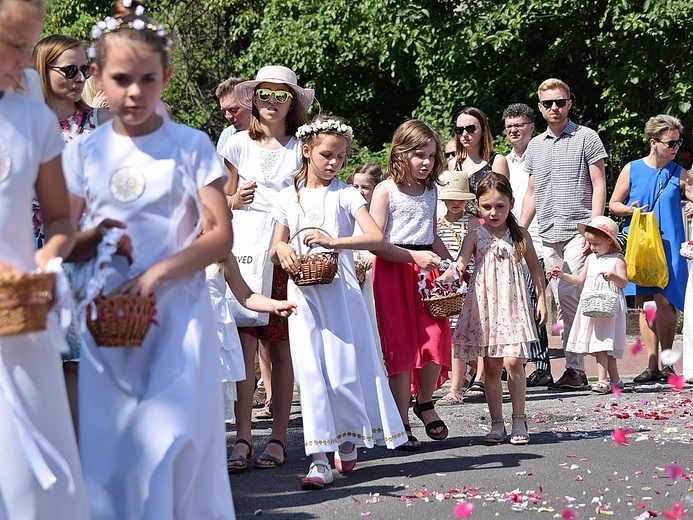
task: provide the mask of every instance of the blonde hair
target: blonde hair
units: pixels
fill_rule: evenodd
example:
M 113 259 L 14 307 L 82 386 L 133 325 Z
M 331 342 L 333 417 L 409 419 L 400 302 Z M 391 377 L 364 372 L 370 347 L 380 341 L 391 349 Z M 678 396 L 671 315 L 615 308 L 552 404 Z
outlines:
M 644 133 L 645 131 L 645 136 L 648 141 L 652 139 L 659 139 L 661 135 L 670 130 L 678 130 L 680 134 L 682 133 L 684 128 L 679 119 L 669 115 L 661 114 L 650 118 L 649 118 L 645 126 Z
M 56 95 L 51 86 L 50 75 L 50 68 L 60 57 L 65 51 L 78 48 L 84 51 L 86 44 L 85 42 L 63 35 L 57 34 L 48 36 L 40 40 L 36 45 L 33 51 L 34 67 L 39 76 L 45 101 L 50 106 Z M 90 114 L 92 110 L 84 100 L 81 99 L 75 103 L 76 109 L 83 113 Z
M 538 97 L 540 97 L 541 93 L 547 90 L 554 90 L 558 89 L 562 90 L 566 92 L 568 98 L 571 98 L 571 94 L 569 86 L 563 81 L 559 79 L 555 78 L 550 78 L 542 82 L 538 88 Z
M 410 162 L 406 154 L 411 151 L 425 148 L 430 141 L 434 141 L 436 149 L 434 164 L 425 180 L 426 187 L 430 189 L 434 187 L 440 174 L 444 169 L 445 162 L 439 137 L 436 131 L 428 124 L 419 120 L 410 120 L 401 124 L 396 130 L 393 136 L 392 143 L 388 159 L 388 165 L 384 178 L 392 178 L 396 184 L 402 184 L 410 172 Z

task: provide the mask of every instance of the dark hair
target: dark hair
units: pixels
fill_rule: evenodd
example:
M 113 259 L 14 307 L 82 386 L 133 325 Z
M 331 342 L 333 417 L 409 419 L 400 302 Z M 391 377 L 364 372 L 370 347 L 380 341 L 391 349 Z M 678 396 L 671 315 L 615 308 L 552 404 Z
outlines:
M 64 35 L 57 34 L 48 36 L 40 40 L 34 48 L 33 55 L 34 67 L 40 78 L 43 95 L 47 104 L 51 106 L 55 93 L 51 86 L 50 75 L 50 69 L 65 51 L 78 48 L 84 51 L 87 43 Z M 85 114 L 91 114 L 92 110 L 84 100 L 81 99 L 75 103 L 76 109 Z
M 294 135 L 300 126 L 306 123 L 308 119 L 306 111 L 300 102 L 297 101 L 296 93 L 290 85 L 283 84 L 286 89 L 290 91 L 292 95 L 291 102 L 291 107 L 289 112 L 286 117 L 286 135 Z M 261 126 L 259 112 L 253 101 L 252 106 L 250 123 L 248 129 L 249 137 L 254 140 L 258 140 L 265 136 Z
M 535 121 L 535 115 L 534 111 L 531 107 L 526 104 L 522 103 L 517 103 L 509 105 L 503 112 L 502 117 L 503 122 L 507 118 L 523 117 L 528 119 L 530 123 Z
M 496 172 L 490 172 L 479 181 L 476 191 L 477 203 L 483 194 L 495 191 L 507 197 L 510 201 L 514 200 L 512 189 L 509 179 L 506 176 Z M 516 262 L 520 262 L 524 256 L 526 251 L 526 244 L 525 237 L 520 226 L 510 210 L 506 221 L 509 229 L 511 238 L 516 251 L 515 258 Z
M 234 91 L 235 86 L 248 80 L 245 78 L 234 77 L 230 77 L 218 85 L 215 91 L 215 96 L 219 99 L 233 95 L 235 96 Z
M 352 178 L 357 174 L 365 175 L 368 179 L 374 186 L 381 182 L 383 174 L 381 164 L 377 162 L 367 162 L 357 167 L 352 174 Z
M 478 108 L 474 107 L 465 107 L 454 117 L 453 125 L 457 125 L 457 118 L 464 114 L 469 115 L 477 119 L 480 123 L 482 134 L 480 153 L 481 158 L 488 163 L 493 152 L 493 138 L 487 118 L 484 112 Z M 459 136 L 456 136 L 456 159 L 462 161 L 467 157 L 467 151 L 461 143 Z
M 312 148 L 318 144 L 325 135 L 330 135 L 344 138 L 347 142 L 346 156 L 342 167 L 346 167 L 351 151 L 352 143 L 352 139 L 344 133 L 333 129 L 323 129 L 300 139 L 301 146 L 306 145 Z M 300 200 L 299 188 L 301 183 L 305 182 L 307 178 L 309 159 L 302 154 L 302 165 L 294 177 L 293 182 L 297 196 Z M 331 120 L 335 121 L 341 124 L 349 125 L 347 120 L 338 116 L 333 116 L 325 113 L 316 115 L 311 121 L 310 124 Z
M 118 21 L 118 26 L 112 30 L 106 30 L 94 41 L 95 53 L 95 63 L 101 68 L 106 61 L 108 44 L 111 39 L 117 37 L 144 44 L 160 54 L 163 68 L 169 66 L 168 53 L 172 43 L 167 32 L 162 24 L 144 15 L 135 14 L 138 7 L 145 8 L 144 0 L 132 0 L 130 8 L 123 6 L 122 0 L 115 0 L 110 15 Z M 141 29 L 134 28 L 133 23 L 139 19 L 145 26 Z
M 393 136 L 391 148 L 389 153 L 387 171 L 384 178 L 392 178 L 396 185 L 402 183 L 410 172 L 410 163 L 405 154 L 413 150 L 422 149 L 426 147 L 430 141 L 434 141 L 436 148 L 434 164 L 425 180 L 426 187 L 430 189 L 434 187 L 440 174 L 444 169 L 445 162 L 439 137 L 436 131 L 428 124 L 419 120 L 408 120 L 400 125 L 396 130 Z

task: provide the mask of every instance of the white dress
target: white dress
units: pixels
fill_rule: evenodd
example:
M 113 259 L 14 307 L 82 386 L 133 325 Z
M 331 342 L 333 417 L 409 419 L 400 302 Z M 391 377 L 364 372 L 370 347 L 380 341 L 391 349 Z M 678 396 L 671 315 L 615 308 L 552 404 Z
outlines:
M 60 352 L 68 349 L 54 313 L 50 313 L 46 331 L 10 336 L 0 336 L 0 456 L 0 520 L 60 520 L 68 518 L 80 520 L 89 518 L 82 476 L 66 394 Z M 61 154 L 63 144 L 55 116 L 43 103 L 39 104 L 5 90 L 0 99 L 0 259 L 27 273 L 35 268 L 32 223 L 32 202 L 38 168 Z M 47 442 L 47 446 L 36 441 L 40 434 Z M 70 478 L 74 483 L 74 491 L 69 490 Z M 55 450 L 56 456 L 51 456 L 46 448 Z M 37 477 L 44 478 L 42 486 Z M 61 468 L 56 461 L 66 465 Z
M 578 305 L 573 325 L 571 329 L 566 349 L 567 351 L 583 354 L 593 354 L 597 352 L 605 351 L 618 360 L 623 357 L 625 347 L 626 325 L 625 311 L 626 307 L 623 290 L 618 288 L 612 284 L 612 288 L 618 292 L 619 298 L 615 316 L 611 318 L 592 318 L 582 315 L 582 301 Z M 607 271 L 614 272 L 618 259 L 622 257 L 620 253 L 613 253 L 598 257 L 593 253 L 588 256 L 586 267 L 587 271 L 582 293 L 585 294 L 591 290 L 598 274 Z
M 234 405 L 237 398 L 236 387 L 236 382 L 244 380 L 246 376 L 242 349 L 237 329 L 226 294 L 227 285 L 222 264 L 210 264 L 205 270 L 206 280 L 217 322 L 217 334 L 220 344 L 220 361 L 222 369 L 222 379 L 224 391 L 224 402 L 225 418 L 227 422 L 235 420 Z
M 94 519 L 230 519 L 235 517 L 225 463 L 226 453 L 223 401 L 216 321 L 203 271 L 164 282 L 156 293 L 157 325 L 152 325 L 140 349 L 96 347 L 90 333 L 84 332 L 85 346 L 104 369 L 101 374 L 96 364 L 85 359 L 80 369 L 80 449 L 90 508 Z M 93 133 L 69 143 L 62 158 L 69 190 L 84 199 L 95 224 L 108 217 L 127 223 L 127 232 L 132 239 L 134 264 L 130 270 L 124 257 L 116 256 L 104 290 L 106 294 L 155 263 L 184 249 L 199 233 L 198 191 L 216 179 L 224 179 L 223 167 L 209 138 L 204 133 L 164 119 L 161 127 L 147 135 L 132 138 L 115 133 L 110 122 L 96 129 Z
M 402 422 L 377 355 L 367 310 L 355 275 L 352 250 L 340 250 L 338 273 L 331 284 L 298 287 L 290 279 L 288 287 L 288 299 L 298 302 L 298 313 L 289 317 L 289 334 L 294 370 L 300 397 L 306 454 L 336 451 L 340 444 L 348 441 L 369 448 L 377 444 L 393 448 L 407 441 Z M 354 231 L 354 213 L 366 203 L 362 196 L 352 187 L 334 179 L 328 187 L 315 189 L 300 189 L 300 202 L 292 186 L 281 191 L 272 216 L 292 233 L 305 226 L 319 226 L 335 237 L 352 236 Z M 300 253 L 307 253 L 306 246 L 299 244 L 302 234 L 290 244 Z

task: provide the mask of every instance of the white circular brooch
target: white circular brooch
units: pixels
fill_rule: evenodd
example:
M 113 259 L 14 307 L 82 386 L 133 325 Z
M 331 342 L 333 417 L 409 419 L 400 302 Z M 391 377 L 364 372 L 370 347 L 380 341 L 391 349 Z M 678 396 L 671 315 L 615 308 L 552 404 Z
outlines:
M 138 168 L 127 166 L 118 169 L 112 174 L 109 187 L 113 198 L 117 201 L 123 203 L 129 203 L 135 201 L 143 194 L 146 184 L 146 180 L 144 175 Z
M 0 182 L 4 181 L 9 175 L 11 167 L 11 158 L 8 150 L 0 143 Z

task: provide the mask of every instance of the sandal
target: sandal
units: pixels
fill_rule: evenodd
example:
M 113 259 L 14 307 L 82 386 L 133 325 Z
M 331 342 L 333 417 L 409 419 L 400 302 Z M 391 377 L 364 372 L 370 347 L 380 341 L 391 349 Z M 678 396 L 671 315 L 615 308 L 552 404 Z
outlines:
M 636 383 L 642 383 L 659 382 L 661 379 L 661 375 L 660 371 L 656 369 L 652 370 L 648 368 L 632 380 Z
M 530 436 L 528 432 L 528 428 L 526 420 L 526 414 L 512 414 L 512 419 L 524 419 L 524 429 L 520 429 L 512 428 L 511 434 L 510 443 L 514 445 L 525 445 L 529 444 L 530 440 Z
M 421 447 L 419 442 L 417 438 L 413 435 L 410 424 L 404 424 L 404 429 L 407 434 L 408 439 L 407 443 L 395 447 L 395 450 L 409 452 L 416 452 L 420 451 Z
M 463 404 L 463 393 L 453 390 L 451 390 L 448 394 L 437 400 L 436 405 L 442 405 L 446 406 Z
M 466 391 L 463 396 L 471 399 L 485 398 L 485 387 L 483 382 L 479 381 L 475 381 Z
M 321 489 L 326 485 L 332 484 L 333 480 L 332 469 L 327 461 L 319 460 L 314 460 L 311 464 L 306 477 L 302 478 L 300 482 L 302 490 L 317 490 Z
M 662 365 L 662 370 L 661 368 L 660 375 L 661 379 L 663 382 L 667 382 L 670 375 L 671 376 L 676 376 L 676 374 L 673 368 L 673 366 L 669 365 Z
M 260 469 L 273 469 L 283 465 L 286 459 L 287 454 L 286 449 L 284 443 L 276 439 L 270 439 L 267 444 L 275 444 L 279 445 L 282 449 L 283 453 L 283 460 L 276 457 L 263 452 L 262 454 L 255 459 L 254 463 L 254 467 Z M 258 464 L 258 461 L 268 461 L 273 464 Z
M 357 462 L 357 456 L 358 456 L 356 444 L 351 443 L 353 444 L 352 451 L 349 453 L 343 453 L 339 451 L 334 452 L 334 460 L 335 468 L 340 472 L 338 473 L 347 474 L 354 470 Z
M 434 440 L 442 440 L 448 437 L 449 431 L 447 427 L 443 421 L 439 419 L 426 423 L 423 417 L 423 412 L 425 411 L 434 410 L 434 404 L 430 401 L 423 403 L 418 403 L 418 397 L 412 407 L 412 410 L 417 417 L 424 423 L 427 436 Z M 436 433 L 432 431 L 438 428 L 442 428 L 441 432 Z
M 250 442 L 244 439 L 240 438 L 235 441 L 234 449 L 238 444 L 246 445 L 249 449 L 248 454 L 245 456 L 239 454 L 234 456 L 229 457 L 227 460 L 227 470 L 230 472 L 240 472 L 248 468 L 248 464 L 253 457 L 254 453 L 253 448 Z M 236 465 L 231 463 L 241 463 Z
M 501 444 L 505 439 L 507 435 L 507 432 L 504 419 L 500 418 L 496 419 L 491 419 L 492 427 L 490 432 L 484 436 L 484 442 L 488 444 Z M 502 430 L 498 429 L 493 429 L 493 424 L 503 424 Z
M 255 419 L 272 419 L 273 417 L 272 398 L 266 400 L 262 409 L 258 411 L 255 415 Z
M 591 392 L 598 394 L 607 394 L 611 392 L 611 383 L 604 381 L 596 381 L 591 387 Z

